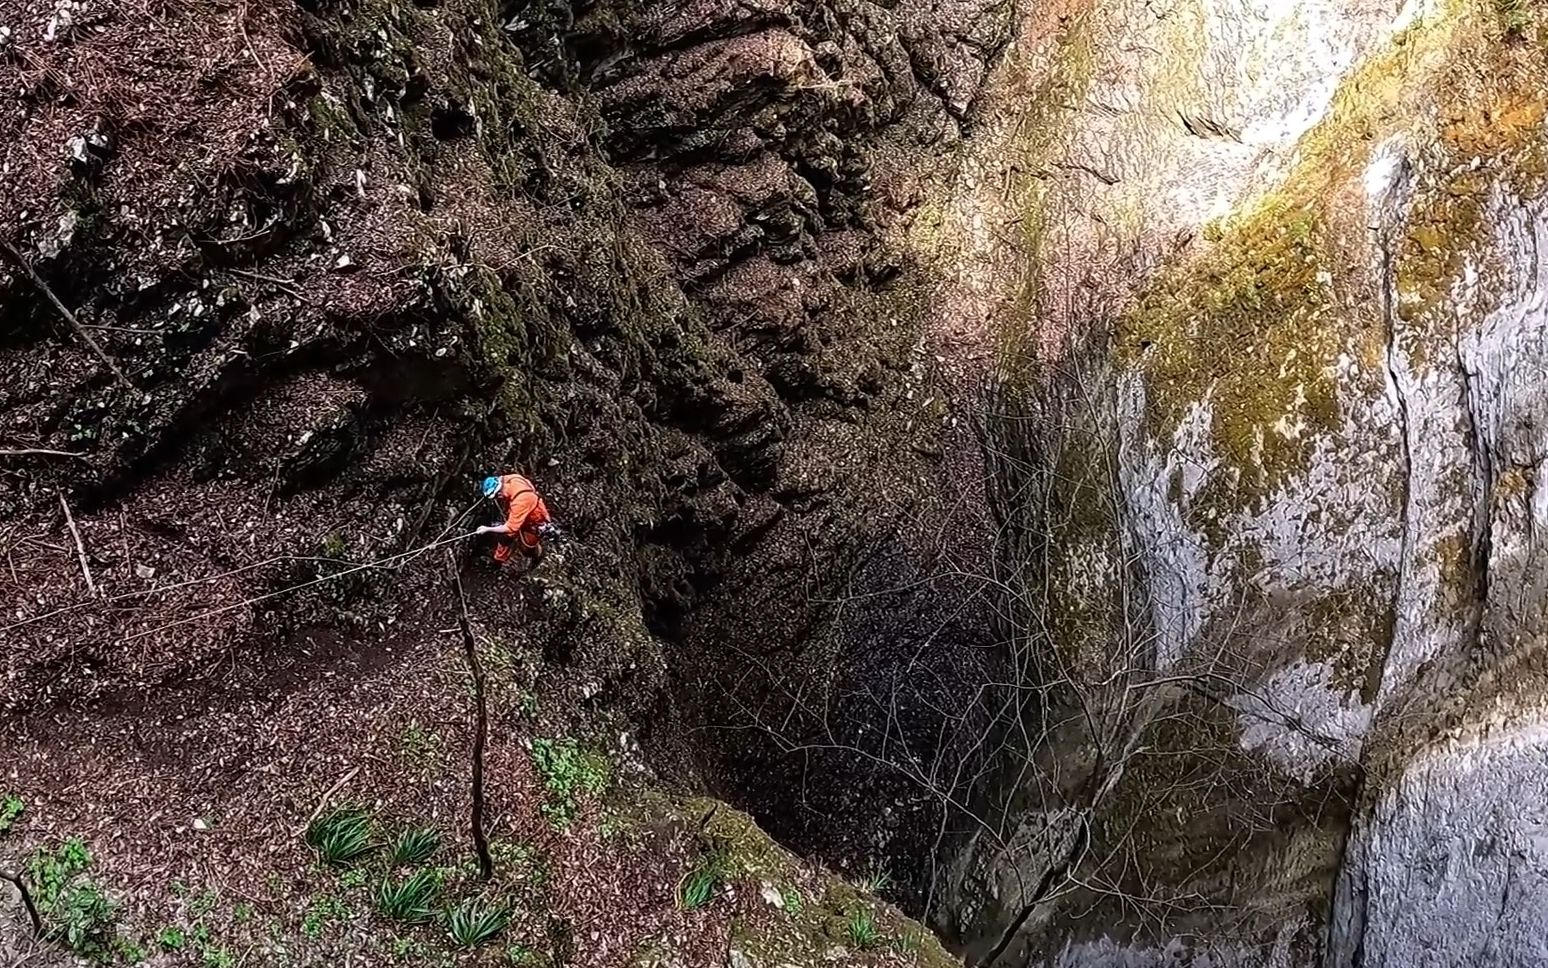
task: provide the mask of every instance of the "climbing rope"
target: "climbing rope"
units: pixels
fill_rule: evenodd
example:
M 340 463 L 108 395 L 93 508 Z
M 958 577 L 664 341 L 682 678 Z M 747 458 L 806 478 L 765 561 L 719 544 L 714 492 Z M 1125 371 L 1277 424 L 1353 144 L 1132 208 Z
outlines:
M 474 531 L 447 537 L 447 532 L 459 525 L 476 506 L 477 501 L 456 517 L 436 539 L 424 545 L 267 593 L 239 602 L 218 607 L 160 626 L 127 636 L 122 641 L 127 642 L 209 617 L 262 602 L 371 568 L 379 568 L 402 560 L 411 559 L 436 548 L 477 536 L 480 532 Z M 308 556 L 282 555 L 215 575 L 179 582 L 169 585 L 118 594 L 104 599 L 84 600 L 2 626 L 0 634 L 77 610 L 160 594 L 186 587 L 216 581 L 282 562 L 338 562 L 337 559 Z

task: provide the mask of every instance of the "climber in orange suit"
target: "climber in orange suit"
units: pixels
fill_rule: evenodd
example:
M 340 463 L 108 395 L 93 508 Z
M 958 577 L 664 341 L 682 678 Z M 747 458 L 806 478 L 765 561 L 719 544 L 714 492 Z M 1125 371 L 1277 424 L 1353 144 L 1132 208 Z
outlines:
M 504 521 L 500 524 L 480 526 L 478 533 L 493 533 L 510 536 L 497 544 L 493 556 L 495 561 L 503 565 L 518 551 L 535 567 L 541 559 L 543 552 L 541 537 L 557 531 L 546 505 L 529 479 L 519 474 L 510 474 L 498 477 L 486 477 L 482 484 L 482 493 L 497 502 L 504 511 Z

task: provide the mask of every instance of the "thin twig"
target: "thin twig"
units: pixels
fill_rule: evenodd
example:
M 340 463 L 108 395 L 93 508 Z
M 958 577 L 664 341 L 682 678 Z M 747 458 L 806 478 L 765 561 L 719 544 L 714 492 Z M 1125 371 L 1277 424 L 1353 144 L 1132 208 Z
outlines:
M 334 783 L 321 797 L 306 824 L 298 834 L 305 831 L 316 821 L 331 798 L 359 772 L 360 767 L 356 766 Z
M 87 556 L 82 539 L 67 503 L 61 491 L 59 499 L 69 531 L 74 541 L 80 565 L 84 575 L 88 588 L 94 597 L 99 594 L 89 567 Z
M 64 304 L 24 257 L 7 241 L 0 239 L 0 252 L 48 298 L 58 312 L 107 367 L 124 387 L 132 391 L 137 389 L 115 362 L 102 348 L 91 334 L 79 321 L 72 311 Z
M 28 456 L 32 455 L 74 458 L 83 460 L 88 459 L 84 453 L 40 448 L 21 448 L 19 449 L 0 449 L 0 457 Z
M 455 555 L 448 548 L 447 558 L 450 575 L 459 606 L 459 625 L 473 681 L 476 719 L 472 759 L 472 792 L 471 821 L 472 835 L 479 862 L 482 880 L 489 881 L 493 874 L 493 864 L 484 829 L 484 796 L 483 792 L 484 752 L 487 729 L 487 715 L 483 671 L 477 655 L 476 641 L 472 633 L 465 592 Z
M 16 887 L 33 926 L 35 935 L 40 936 L 44 933 L 41 917 L 28 888 L 23 878 L 17 872 L 6 870 L 0 870 L 0 880 L 8 881 Z

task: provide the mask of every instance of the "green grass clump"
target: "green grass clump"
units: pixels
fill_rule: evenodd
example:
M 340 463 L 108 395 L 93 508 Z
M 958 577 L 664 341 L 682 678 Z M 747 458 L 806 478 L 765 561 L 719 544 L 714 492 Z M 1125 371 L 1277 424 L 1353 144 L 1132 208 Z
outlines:
M 399 865 L 414 865 L 422 863 L 434 854 L 439 844 L 438 832 L 430 828 L 416 828 L 405 831 L 398 839 L 394 845 L 391 856 L 392 862 Z
M 863 890 L 873 894 L 879 895 L 892 887 L 893 882 L 890 874 L 883 867 L 874 867 L 857 882 L 857 886 Z
M 187 945 L 188 941 L 186 933 L 181 927 L 169 926 L 164 928 L 156 935 L 156 944 L 162 950 L 168 952 L 177 952 L 183 950 Z
M 682 910 L 694 910 L 707 906 L 729 874 L 730 868 L 729 858 L 723 849 L 717 848 L 711 851 L 680 880 L 677 889 L 677 903 Z
M 873 947 L 879 938 L 879 933 L 874 916 L 868 908 L 858 907 L 850 914 L 845 923 L 845 933 L 848 940 L 853 947 L 864 950 Z
M 683 910 L 693 910 L 703 907 L 712 899 L 718 885 L 714 871 L 702 867 L 696 867 L 685 875 L 678 887 L 678 903 Z
M 440 879 L 436 872 L 429 870 L 421 870 L 406 878 L 380 881 L 375 893 L 375 903 L 379 911 L 388 918 L 408 923 L 421 923 L 431 920 L 433 902 L 440 889 Z
M 578 797 L 582 794 L 597 795 L 605 789 L 608 776 L 608 763 L 604 757 L 584 750 L 572 739 L 538 739 L 533 741 L 532 752 L 535 765 L 549 793 L 549 798 L 541 810 L 554 826 L 564 828 L 573 820 L 578 808 Z
M 506 908 L 479 900 L 472 900 L 448 912 L 446 920 L 448 932 L 453 942 L 461 947 L 470 948 L 489 942 L 503 932 L 509 921 L 509 913 Z
M 345 808 L 329 813 L 310 824 L 306 833 L 306 841 L 326 864 L 340 866 L 362 858 L 374 849 L 374 845 L 369 815 L 365 811 L 355 808 Z
M 1515 39 L 1521 39 L 1528 35 L 1533 25 L 1531 12 L 1529 8 L 1529 0 L 1494 0 L 1496 13 L 1506 36 Z

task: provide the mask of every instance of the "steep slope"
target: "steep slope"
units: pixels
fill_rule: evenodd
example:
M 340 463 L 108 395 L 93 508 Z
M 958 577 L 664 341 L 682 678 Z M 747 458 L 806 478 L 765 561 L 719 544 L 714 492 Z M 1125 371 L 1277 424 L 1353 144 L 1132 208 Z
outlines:
M 927 273 L 889 240 L 955 142 L 1008 25 L 1008 5 L 538 5 L 513 11 L 481 0 L 358 3 L 0 5 L 9 87 L 0 128 L 0 236 L 16 253 L 0 269 L 0 395 L 6 599 L 0 741 L 17 755 L 5 785 L 29 804 L 6 856 L 39 858 L 63 837 L 82 836 L 141 928 L 186 910 L 164 890 L 167 878 L 226 890 L 271 871 L 288 880 L 250 903 L 277 920 L 302 963 L 352 950 L 360 918 L 314 945 L 303 911 L 328 881 L 307 867 L 293 829 L 329 799 L 373 802 L 393 821 L 459 826 L 462 752 L 471 735 L 446 574 L 488 550 L 465 541 L 472 481 L 498 467 L 532 472 L 572 537 L 532 580 L 468 570 L 469 612 L 492 669 L 490 788 L 514 809 L 500 828 L 519 843 L 544 784 L 529 744 L 574 735 L 608 755 L 636 791 L 664 764 L 677 780 L 740 796 L 796 845 L 855 862 L 888 851 L 868 835 L 889 802 L 830 787 L 855 808 L 844 825 L 822 822 L 822 793 L 792 810 L 791 785 L 753 786 L 776 770 L 797 777 L 809 758 L 783 758 L 787 736 L 721 745 L 726 683 L 759 697 L 813 668 L 840 684 L 870 624 L 835 625 L 834 590 L 932 572 L 939 546 L 900 537 L 931 513 L 943 415 L 920 341 Z M 597 857 L 547 847 L 577 910 L 554 915 L 606 934 L 608 900 L 567 879 Z M 693 866 L 691 824 L 677 825 L 651 902 L 681 922 L 670 880 Z M 615 944 L 572 951 L 577 963 L 623 964 L 659 925 L 621 920 Z M 968 615 L 950 638 L 969 648 L 984 622 Z M 435 735 L 433 755 L 416 765 L 419 732 Z M 883 765 L 865 774 L 912 791 Z M 618 862 L 649 865 L 649 844 Z M 730 930 L 720 908 L 706 938 Z

